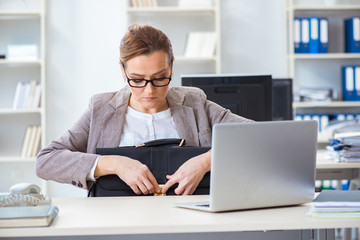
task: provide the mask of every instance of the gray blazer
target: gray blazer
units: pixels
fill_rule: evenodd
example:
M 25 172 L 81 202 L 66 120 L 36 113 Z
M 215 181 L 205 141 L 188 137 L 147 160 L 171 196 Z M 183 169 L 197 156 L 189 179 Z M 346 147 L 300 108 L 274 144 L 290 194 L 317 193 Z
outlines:
M 92 182 L 85 180 L 98 155 L 95 154 L 96 148 L 103 147 L 115 147 L 119 146 L 121 137 L 130 95 L 130 91 L 129 87 L 125 87 L 117 92 L 104 93 L 95 95 L 91 98 L 88 109 L 84 113 L 71 129 L 66 132 L 60 137 L 41 150 L 37 157 L 36 164 L 36 174 L 41 178 L 48 180 L 53 180 L 57 182 L 71 184 L 81 188 L 88 189 L 92 186 Z M 231 113 L 230 111 L 206 99 L 205 93 L 201 89 L 190 87 L 173 87 L 168 90 L 167 98 L 176 127 L 180 138 L 184 138 L 186 146 L 211 146 L 211 134 L 212 126 L 217 123 L 230 122 L 241 122 L 252 121 Z

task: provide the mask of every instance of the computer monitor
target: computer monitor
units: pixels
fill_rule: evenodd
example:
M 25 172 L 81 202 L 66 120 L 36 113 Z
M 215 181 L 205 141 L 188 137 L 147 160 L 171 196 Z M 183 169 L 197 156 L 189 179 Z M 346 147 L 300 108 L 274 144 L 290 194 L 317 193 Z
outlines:
M 285 120 L 292 120 L 293 118 L 293 110 L 292 105 L 293 101 L 292 80 L 293 79 L 285 78 L 280 78 L 274 79 L 273 77 L 273 83 L 272 81 L 273 89 L 273 104 L 272 109 L 273 115 L 272 113 L 273 119 L 274 121 Z
M 271 75 L 241 75 L 237 74 L 235 75 L 213 74 L 201 74 L 199 75 L 182 75 L 181 77 L 183 86 L 192 86 L 197 87 L 203 90 L 207 96 L 208 99 L 230 110 L 234 113 L 247 118 L 257 121 L 272 121 L 272 79 Z

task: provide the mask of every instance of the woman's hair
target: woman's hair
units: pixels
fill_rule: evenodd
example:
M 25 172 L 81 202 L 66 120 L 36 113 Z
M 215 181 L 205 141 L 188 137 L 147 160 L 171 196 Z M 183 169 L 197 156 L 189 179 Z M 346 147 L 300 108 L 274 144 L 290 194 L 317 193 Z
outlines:
M 122 39 L 120 45 L 120 60 L 122 64 L 126 65 L 127 61 L 134 57 L 142 55 L 148 55 L 156 51 L 163 51 L 167 53 L 169 59 L 169 63 L 171 63 L 173 59 L 173 54 L 172 45 L 168 37 L 160 30 L 156 28 L 149 25 L 144 25 L 132 24 L 128 29 L 128 31 Z

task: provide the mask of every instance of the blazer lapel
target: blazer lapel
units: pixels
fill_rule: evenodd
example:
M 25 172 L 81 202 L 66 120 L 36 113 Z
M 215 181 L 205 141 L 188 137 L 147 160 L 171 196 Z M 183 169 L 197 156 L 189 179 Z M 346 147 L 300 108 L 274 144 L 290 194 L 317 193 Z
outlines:
M 109 104 L 106 109 L 102 114 L 102 119 L 100 123 L 102 128 L 99 138 L 98 145 L 97 147 L 118 147 L 120 142 L 121 137 L 123 130 L 128 103 L 128 100 L 130 95 L 130 91 L 126 88 L 121 89 L 108 104 Z
M 199 142 L 198 131 L 193 108 L 184 105 L 185 95 L 173 89 L 169 89 L 168 95 L 167 96 L 167 100 L 170 106 L 172 115 L 180 138 L 186 139 L 185 145 L 190 146 L 200 146 Z

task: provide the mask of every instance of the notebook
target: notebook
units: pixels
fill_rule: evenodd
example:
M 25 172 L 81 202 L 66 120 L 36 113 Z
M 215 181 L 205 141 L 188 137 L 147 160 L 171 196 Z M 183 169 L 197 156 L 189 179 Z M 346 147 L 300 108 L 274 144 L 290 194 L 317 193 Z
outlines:
M 316 152 L 318 125 L 317 121 L 285 121 L 217 124 L 213 127 L 212 144 L 212 154 L 210 188 L 210 202 L 175 203 L 174 206 L 214 212 L 282 206 L 302 204 L 312 201 L 314 197 L 315 183 Z
M 59 210 L 56 206 L 50 205 L 44 205 L 40 206 L 29 206 L 7 207 L 0 207 L 0 228 L 17 227 L 36 227 L 49 226 L 57 215 Z

